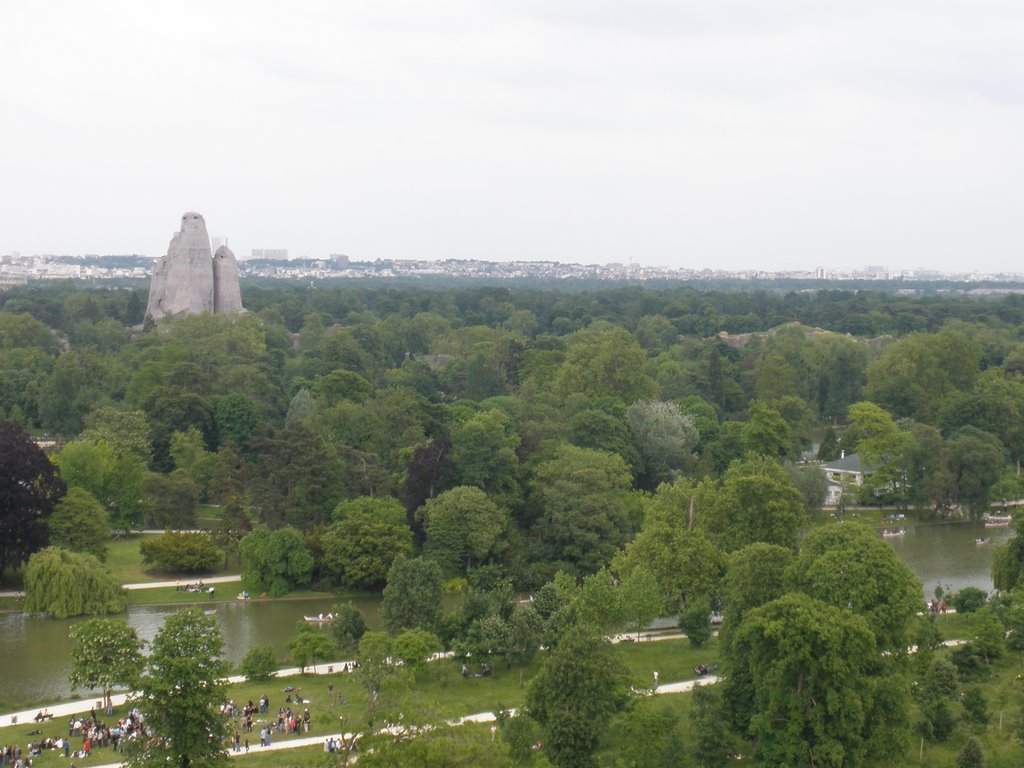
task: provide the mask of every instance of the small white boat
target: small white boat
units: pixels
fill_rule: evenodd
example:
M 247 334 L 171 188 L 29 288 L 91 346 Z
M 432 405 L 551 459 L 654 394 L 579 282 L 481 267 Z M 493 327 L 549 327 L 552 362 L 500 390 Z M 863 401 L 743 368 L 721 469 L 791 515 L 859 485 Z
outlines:
M 979 537 L 975 539 L 975 543 L 981 545 L 990 543 L 991 539 L 988 537 Z
M 984 525 L 987 527 L 998 527 L 1009 526 L 1013 521 L 1013 517 L 1010 515 L 989 515 L 984 518 Z
M 895 537 L 902 536 L 906 534 L 906 528 L 899 528 L 897 529 L 884 529 L 882 533 L 882 537 Z
M 304 616 L 304 618 L 307 622 L 316 623 L 324 623 L 328 622 L 333 621 L 335 617 L 331 612 L 327 614 L 321 614 L 317 616 Z

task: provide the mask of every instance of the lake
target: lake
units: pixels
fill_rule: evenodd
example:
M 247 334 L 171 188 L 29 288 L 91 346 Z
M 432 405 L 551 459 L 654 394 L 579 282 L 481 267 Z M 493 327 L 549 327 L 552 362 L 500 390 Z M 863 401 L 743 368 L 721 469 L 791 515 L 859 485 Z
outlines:
M 0 615 L 0 711 L 19 709 L 26 702 L 46 702 L 67 699 L 71 693 L 67 679 L 73 643 L 69 637 L 69 628 L 80 619 L 64 621 L 15 613 Z M 885 539 L 925 584 L 922 597 L 931 597 L 938 583 L 947 591 L 954 592 L 966 586 L 975 586 L 987 591 L 992 589 L 989 564 L 992 545 L 1011 536 L 1011 528 L 986 528 L 980 523 L 949 523 L 908 527 L 907 535 Z M 217 607 L 216 617 L 225 638 L 228 660 L 236 666 L 252 645 L 273 645 L 280 659 L 287 657 L 284 648 L 302 617 L 328 611 L 344 599 L 328 599 L 232 602 L 207 604 L 206 608 Z M 179 606 L 132 606 L 126 618 L 144 640 L 152 640 L 167 614 Z M 379 597 L 365 597 L 352 600 L 364 613 L 371 628 L 378 627 Z M 977 537 L 991 537 L 992 544 L 980 545 L 974 542 Z M 83 699 L 95 699 L 95 694 L 85 691 L 79 693 Z

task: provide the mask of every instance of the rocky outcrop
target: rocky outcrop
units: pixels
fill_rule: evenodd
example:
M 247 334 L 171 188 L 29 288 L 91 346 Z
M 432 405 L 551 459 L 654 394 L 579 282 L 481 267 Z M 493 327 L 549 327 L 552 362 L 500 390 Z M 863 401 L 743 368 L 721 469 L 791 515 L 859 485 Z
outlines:
M 215 256 L 211 254 L 210 241 L 203 216 L 195 212 L 186 212 L 182 217 L 181 229 L 172 236 L 166 255 L 161 258 L 153 272 L 146 315 L 156 320 L 204 312 L 229 312 L 242 310 L 237 263 L 231 251 L 222 245 Z
M 225 244 L 218 248 L 213 257 L 213 274 L 214 292 L 213 311 L 217 313 L 242 311 L 238 267 L 234 254 Z

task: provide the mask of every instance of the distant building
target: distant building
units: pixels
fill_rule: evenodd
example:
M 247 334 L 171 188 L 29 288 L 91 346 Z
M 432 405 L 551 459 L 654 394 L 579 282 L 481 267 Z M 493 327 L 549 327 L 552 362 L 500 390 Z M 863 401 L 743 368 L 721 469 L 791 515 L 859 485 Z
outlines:
M 839 459 L 823 466 L 823 470 L 830 481 L 844 485 L 852 483 L 860 486 L 866 477 L 874 474 L 877 470 L 877 466 L 863 464 L 858 452 L 843 456 Z

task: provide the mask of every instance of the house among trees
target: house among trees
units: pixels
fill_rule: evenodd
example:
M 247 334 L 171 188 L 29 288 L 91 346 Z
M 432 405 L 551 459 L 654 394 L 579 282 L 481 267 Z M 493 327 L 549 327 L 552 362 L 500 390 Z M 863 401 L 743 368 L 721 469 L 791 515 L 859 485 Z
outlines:
M 860 455 L 856 452 L 846 455 L 844 450 L 839 459 L 821 466 L 829 482 L 825 506 L 837 506 L 842 496 L 843 489 L 851 485 L 858 486 L 862 485 L 866 477 L 873 475 L 877 471 L 878 467 L 862 462 Z

